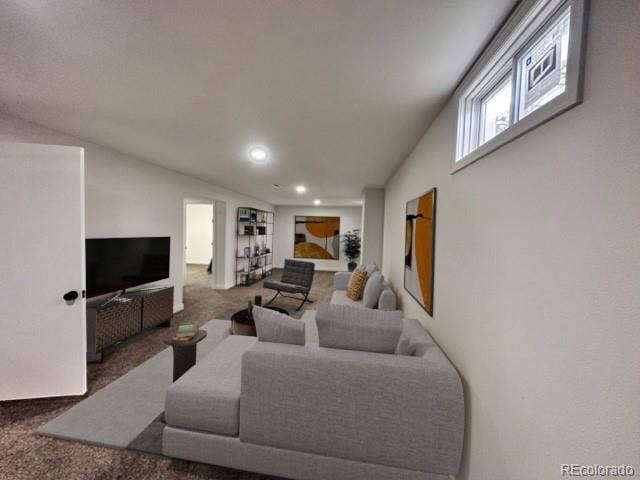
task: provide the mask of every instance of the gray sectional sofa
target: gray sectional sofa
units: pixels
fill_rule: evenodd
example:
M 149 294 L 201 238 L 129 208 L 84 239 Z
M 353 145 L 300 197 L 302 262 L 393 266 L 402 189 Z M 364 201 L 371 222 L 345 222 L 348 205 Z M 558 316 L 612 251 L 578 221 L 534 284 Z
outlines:
M 390 284 L 383 279 L 383 284 L 379 294 L 369 305 L 365 305 L 365 298 L 355 301 L 346 296 L 346 292 L 352 273 L 350 272 L 338 272 L 334 274 L 334 287 L 331 300 L 331 304 L 348 305 L 361 308 L 374 308 L 387 311 L 396 310 L 397 306 L 397 301 L 396 296 L 392 289 Z M 365 297 L 367 292 L 365 291 Z
M 395 354 L 387 354 L 319 347 L 317 326 L 311 311 L 304 315 L 306 345 L 260 342 L 254 337 L 230 336 L 170 387 L 166 395 L 165 426 L 163 434 L 163 453 L 167 456 L 300 480 L 349 479 L 445 480 L 459 470 L 464 432 L 464 399 L 459 375 L 423 327 L 415 320 L 402 320 L 402 331 Z

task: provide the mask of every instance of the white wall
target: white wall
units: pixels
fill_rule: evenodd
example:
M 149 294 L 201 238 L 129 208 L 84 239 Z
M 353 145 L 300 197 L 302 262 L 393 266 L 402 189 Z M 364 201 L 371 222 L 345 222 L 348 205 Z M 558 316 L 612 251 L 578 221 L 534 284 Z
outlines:
M 378 188 L 368 188 L 363 191 L 362 221 L 361 234 L 362 243 L 361 258 L 361 263 L 366 265 L 373 263 L 381 267 L 383 261 L 384 210 L 385 202 L 385 194 L 384 189 Z
M 359 229 L 361 225 L 362 207 L 320 207 L 298 206 L 277 206 L 275 210 L 274 229 L 274 268 L 280 268 L 284 267 L 284 259 L 294 259 L 294 226 L 295 216 L 305 215 L 310 216 L 335 216 L 340 217 L 340 235 L 344 235 L 348 230 Z M 338 271 L 346 271 L 348 262 L 344 255 L 343 246 L 341 242 L 340 260 L 325 260 L 299 259 L 314 262 L 317 270 Z
M 584 103 L 547 123 L 456 174 L 449 175 L 456 125 L 456 108 L 450 101 L 397 173 L 387 183 L 383 269 L 401 295 L 406 315 L 420 319 L 447 353 L 464 378 L 467 407 L 467 426 L 463 469 L 458 478 L 534 480 L 560 478 L 560 463 L 633 464 L 640 471 L 640 326 L 640 98 L 637 87 L 640 76 L 640 1 L 592 1 L 586 65 Z M 402 288 L 405 202 L 434 187 L 438 187 L 436 239 L 434 318 L 429 317 Z
M 174 305 L 176 309 L 182 308 L 183 264 L 183 227 L 184 199 L 188 197 L 203 197 L 226 202 L 226 246 L 235 247 L 235 230 L 237 206 L 249 206 L 272 211 L 272 206 L 263 202 L 152 164 L 107 148 L 0 113 L 0 141 L 80 146 L 85 148 L 86 237 L 143 236 L 171 236 L 171 248 L 170 279 L 161 283 L 175 286 Z M 233 250 L 227 249 L 225 257 L 225 284 L 228 288 L 234 284 L 235 259 Z
M 186 263 L 191 264 L 195 264 L 208 265 L 212 258 L 213 250 L 213 218 L 214 208 L 213 204 L 186 204 Z

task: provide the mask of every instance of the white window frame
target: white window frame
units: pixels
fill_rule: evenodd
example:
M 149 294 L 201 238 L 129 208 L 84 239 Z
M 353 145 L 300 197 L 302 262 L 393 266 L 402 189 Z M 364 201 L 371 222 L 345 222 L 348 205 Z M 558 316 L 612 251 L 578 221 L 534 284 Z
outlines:
M 563 112 L 582 102 L 584 57 L 588 0 L 523 0 L 473 66 L 454 93 L 454 98 L 458 106 L 456 137 L 451 173 L 456 172 Z M 566 83 L 564 92 L 524 117 L 518 120 L 518 111 L 520 83 L 518 60 L 524 51 L 537 41 L 547 28 L 565 12 L 567 8 L 571 8 Z M 512 79 L 512 99 L 508 127 L 488 141 L 479 145 L 482 101 L 510 75 Z

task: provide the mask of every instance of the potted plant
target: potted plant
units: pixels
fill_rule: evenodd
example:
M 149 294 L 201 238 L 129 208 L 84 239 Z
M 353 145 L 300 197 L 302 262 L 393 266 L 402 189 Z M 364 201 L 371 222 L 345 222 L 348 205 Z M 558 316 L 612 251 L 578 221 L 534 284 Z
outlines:
M 344 249 L 345 255 L 349 261 L 348 265 L 348 269 L 350 272 L 354 271 L 357 265 L 358 264 L 354 261 L 360 257 L 361 246 L 360 231 L 359 229 L 355 229 L 347 232 L 343 235 L 342 241 L 344 244 Z

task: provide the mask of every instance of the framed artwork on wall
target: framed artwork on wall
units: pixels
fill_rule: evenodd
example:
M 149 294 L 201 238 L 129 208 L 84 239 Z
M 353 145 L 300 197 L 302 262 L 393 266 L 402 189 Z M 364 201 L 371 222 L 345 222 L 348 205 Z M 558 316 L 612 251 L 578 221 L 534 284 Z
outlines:
M 404 286 L 407 291 L 426 311 L 429 315 L 433 316 L 433 296 L 434 274 L 436 204 L 436 187 L 421 196 L 408 202 L 406 206 L 406 214 L 404 264 Z
M 304 216 L 295 216 L 294 241 L 294 258 L 320 259 L 331 260 L 338 260 L 340 253 L 340 217 Z

